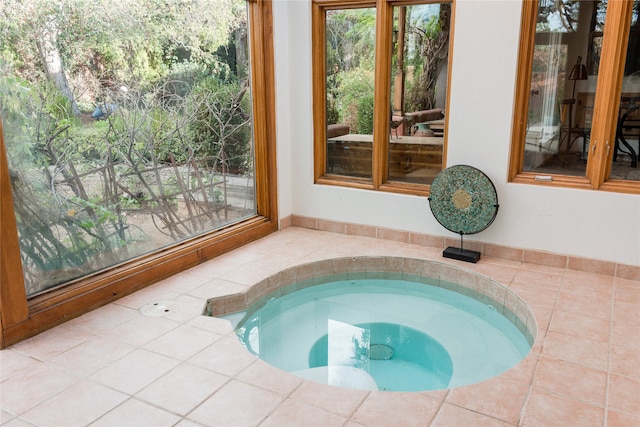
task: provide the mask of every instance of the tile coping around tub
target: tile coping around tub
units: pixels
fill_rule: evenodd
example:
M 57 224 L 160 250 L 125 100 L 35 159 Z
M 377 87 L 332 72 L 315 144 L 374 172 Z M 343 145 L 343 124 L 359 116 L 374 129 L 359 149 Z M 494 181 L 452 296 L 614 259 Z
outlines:
M 410 281 L 443 288 L 460 293 L 491 306 L 513 323 L 526 338 L 529 344 L 533 345 L 537 332 L 537 324 L 533 312 L 526 302 L 512 291 L 490 278 L 457 266 L 429 260 L 397 257 L 352 257 L 328 259 L 291 267 L 281 271 L 255 284 L 244 292 L 208 299 L 203 315 L 221 316 L 249 310 L 253 311 L 262 305 L 269 298 L 282 296 L 300 289 L 333 281 L 365 279 L 390 279 Z

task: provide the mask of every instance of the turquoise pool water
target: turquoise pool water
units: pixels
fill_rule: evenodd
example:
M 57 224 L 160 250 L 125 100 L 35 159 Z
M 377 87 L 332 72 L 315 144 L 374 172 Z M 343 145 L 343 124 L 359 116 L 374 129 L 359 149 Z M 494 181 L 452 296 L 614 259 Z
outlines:
M 311 380 L 344 387 L 396 391 L 416 391 L 452 388 L 482 381 L 508 370 L 525 357 L 531 346 L 517 327 L 491 306 L 459 293 L 439 287 L 409 281 L 381 279 L 359 279 L 338 281 L 312 286 L 275 298 L 270 298 L 259 308 L 252 307 L 236 327 L 236 333 L 248 350 L 273 366 Z

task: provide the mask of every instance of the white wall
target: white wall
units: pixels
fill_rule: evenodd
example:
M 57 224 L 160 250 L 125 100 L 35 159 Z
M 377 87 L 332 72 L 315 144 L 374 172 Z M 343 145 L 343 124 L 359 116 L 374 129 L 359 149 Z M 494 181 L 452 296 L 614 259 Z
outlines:
M 541 250 L 640 266 L 640 196 L 634 195 L 507 183 L 507 176 L 521 8 L 520 1 L 458 0 L 455 15 L 450 103 L 447 110 L 449 120 L 447 165 L 466 164 L 479 168 L 489 176 L 496 186 L 500 207 L 496 220 L 488 229 L 468 239 L 520 248 Z M 274 0 L 274 27 L 275 37 L 280 216 L 297 215 L 398 229 L 443 236 L 456 236 L 440 226 L 432 215 L 426 198 L 313 184 L 313 136 L 311 74 L 311 4 L 305 0 Z

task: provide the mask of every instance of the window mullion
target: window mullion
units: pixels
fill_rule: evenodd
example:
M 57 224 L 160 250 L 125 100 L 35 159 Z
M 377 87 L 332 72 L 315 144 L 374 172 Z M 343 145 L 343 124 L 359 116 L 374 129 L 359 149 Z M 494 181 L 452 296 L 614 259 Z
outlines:
M 312 3 L 312 23 L 314 30 L 312 33 L 312 52 L 314 52 L 313 81 L 313 97 L 317 100 L 325 100 L 324 102 L 313 102 L 314 138 L 314 182 L 316 182 L 324 176 L 327 169 L 326 148 L 326 138 L 327 136 L 325 126 L 320 124 L 326 124 L 326 90 L 325 84 L 326 68 L 326 49 L 325 45 L 326 35 L 326 9 L 320 6 L 318 2 Z
M 524 153 L 525 147 L 525 139 L 527 123 L 527 118 L 530 90 L 530 85 L 532 73 L 533 54 L 535 43 L 535 37 L 538 7 L 538 1 L 525 1 L 522 8 L 521 33 L 518 60 L 520 76 L 516 83 L 515 93 L 516 103 L 514 110 L 514 120 L 512 132 L 512 156 L 509 171 L 509 177 L 510 181 L 515 180 L 523 171 L 524 162 L 522 153 Z
M 381 0 L 377 2 L 376 33 L 376 54 L 375 77 L 376 85 L 374 95 L 375 102 L 374 107 L 374 134 L 373 157 L 373 180 L 374 188 L 378 189 L 388 178 L 388 158 L 390 115 L 390 107 L 391 103 L 389 83 L 391 78 L 391 52 L 393 17 L 393 8 L 386 0 Z

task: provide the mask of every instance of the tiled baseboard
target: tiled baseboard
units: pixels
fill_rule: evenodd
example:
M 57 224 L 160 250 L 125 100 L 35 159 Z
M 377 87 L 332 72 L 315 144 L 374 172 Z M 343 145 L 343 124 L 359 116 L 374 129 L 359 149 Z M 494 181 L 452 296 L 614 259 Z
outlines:
M 535 250 L 521 249 L 473 241 L 465 240 L 465 248 L 477 251 L 484 255 L 526 263 L 542 265 L 611 276 L 632 280 L 640 280 L 640 266 L 636 266 L 548 252 Z M 459 246 L 459 240 L 394 229 L 333 221 L 296 215 L 292 215 L 280 220 L 280 230 L 292 226 L 317 230 L 389 240 L 444 249 L 449 246 Z

